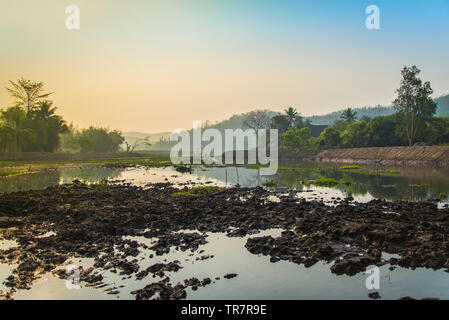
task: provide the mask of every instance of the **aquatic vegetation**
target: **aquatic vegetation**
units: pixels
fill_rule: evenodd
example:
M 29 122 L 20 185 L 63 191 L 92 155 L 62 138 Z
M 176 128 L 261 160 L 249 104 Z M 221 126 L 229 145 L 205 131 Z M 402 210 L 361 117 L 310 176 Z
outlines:
M 141 156 L 117 158 L 78 159 L 58 160 L 46 160 L 24 161 L 0 161 L 0 167 L 28 167 L 32 166 L 51 167 L 72 164 L 86 164 L 101 165 L 112 166 L 116 165 L 127 166 L 161 167 L 171 166 L 172 164 L 168 155 L 144 155 L 146 156 Z
M 441 192 L 439 195 L 441 200 L 447 199 L 447 193 L 445 192 Z
M 0 177 L 4 177 L 20 175 L 29 173 L 29 171 L 21 170 L 11 170 L 7 171 L 0 171 Z
M 336 186 L 334 185 L 341 183 L 332 178 L 320 178 L 322 179 L 317 179 L 310 182 L 313 184 L 319 186 L 324 186 L 329 187 Z
M 263 182 L 262 185 L 268 187 L 277 187 L 278 183 L 277 185 L 277 182 L 273 181 L 265 181 L 267 182 Z
M 173 197 L 180 196 L 192 196 L 190 197 L 206 196 L 223 190 L 225 188 L 214 186 L 197 186 L 199 187 L 194 187 L 183 191 L 176 192 L 170 195 Z
M 348 170 L 359 169 L 361 168 L 357 165 L 349 165 L 345 166 L 341 166 L 340 169 L 343 170 Z
M 313 166 L 307 167 L 280 166 L 278 166 L 278 171 L 315 171 L 324 172 L 331 171 L 335 172 L 336 171 L 356 173 L 364 174 L 379 175 L 398 174 L 401 172 L 397 170 L 381 169 L 362 168 L 357 165 L 346 165 L 348 166 L 334 167 L 317 167 Z M 258 169 L 268 167 L 268 166 L 257 164 L 252 164 L 244 166 L 248 169 Z
M 248 164 L 244 167 L 248 169 L 253 169 L 268 168 L 269 166 L 270 165 L 254 164 Z M 279 170 L 279 167 L 278 168 Z

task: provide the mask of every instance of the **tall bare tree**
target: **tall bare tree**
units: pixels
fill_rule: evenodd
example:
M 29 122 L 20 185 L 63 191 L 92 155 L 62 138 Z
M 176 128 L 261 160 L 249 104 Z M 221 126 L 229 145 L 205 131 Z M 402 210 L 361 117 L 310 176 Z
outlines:
M 21 78 L 17 82 L 9 81 L 13 88 L 6 88 L 9 93 L 16 99 L 15 104 L 17 106 L 26 107 L 27 115 L 29 115 L 32 109 L 40 102 L 53 93 L 42 93 L 44 84 L 43 82 L 34 82 Z
M 271 118 L 268 110 L 256 110 L 250 112 L 247 117 L 244 121 L 244 125 L 256 131 L 260 129 L 269 129 L 271 121 Z

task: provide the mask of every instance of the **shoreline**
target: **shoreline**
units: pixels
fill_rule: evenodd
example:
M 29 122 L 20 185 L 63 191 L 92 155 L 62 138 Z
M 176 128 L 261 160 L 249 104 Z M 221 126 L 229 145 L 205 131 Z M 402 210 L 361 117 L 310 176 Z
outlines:
M 330 163 L 351 164 L 358 164 L 384 166 L 413 167 L 428 167 L 432 168 L 439 167 L 449 167 L 449 146 L 414 146 L 412 147 L 381 147 L 359 148 L 324 150 L 318 153 L 315 157 L 316 162 Z

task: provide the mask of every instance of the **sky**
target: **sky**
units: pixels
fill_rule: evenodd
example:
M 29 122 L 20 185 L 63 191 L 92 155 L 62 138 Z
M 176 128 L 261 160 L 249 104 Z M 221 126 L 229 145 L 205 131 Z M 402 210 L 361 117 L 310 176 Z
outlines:
M 43 82 L 60 114 L 67 120 L 82 128 L 94 125 L 129 131 L 153 133 L 181 128 L 191 128 L 194 120 L 223 120 L 233 115 L 256 109 L 270 109 L 279 112 L 292 105 L 303 115 L 323 114 L 343 108 L 392 103 L 400 81 L 400 71 L 404 65 L 416 65 L 422 70 L 421 79 L 431 82 L 435 97 L 449 93 L 449 0 L 386 0 L 382 1 L 330 0 L 298 1 L 276 0 L 159 0 L 68 0 L 0 0 L 0 108 L 11 106 L 13 101 L 5 89 L 9 81 L 23 78 Z M 380 30 L 367 30 L 365 8 L 374 4 L 380 8 Z M 65 12 L 67 5 L 77 5 L 80 10 L 80 30 L 67 30 L 65 22 L 68 16 Z

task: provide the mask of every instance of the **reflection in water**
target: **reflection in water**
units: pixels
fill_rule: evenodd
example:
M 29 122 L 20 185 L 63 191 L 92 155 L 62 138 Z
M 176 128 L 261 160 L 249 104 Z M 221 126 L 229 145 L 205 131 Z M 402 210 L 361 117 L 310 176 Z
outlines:
M 374 198 L 418 200 L 438 197 L 441 192 L 449 193 L 448 169 L 400 169 L 400 174 L 383 176 L 344 172 L 329 167 L 315 170 L 303 169 L 279 171 L 275 176 L 269 177 L 260 176 L 259 170 L 240 167 L 195 167 L 192 174 L 176 172 L 173 168 L 123 168 L 117 169 L 91 165 L 83 165 L 44 169 L 31 174 L 9 177 L 0 179 L 0 192 L 6 192 L 45 188 L 52 185 L 68 183 L 76 179 L 92 182 L 106 180 L 122 180 L 141 186 L 151 183 L 168 181 L 178 184 L 208 183 L 221 186 L 229 186 L 239 184 L 244 187 L 256 187 L 267 181 L 276 181 L 280 191 L 286 193 L 286 188 L 302 191 L 298 196 L 306 198 L 320 198 L 330 202 L 333 198 L 352 196 L 358 201 L 368 201 Z M 364 285 L 366 277 L 362 272 L 353 277 L 335 275 L 330 272 L 330 264 L 318 263 L 310 268 L 283 261 L 271 264 L 269 257 L 250 254 L 244 246 L 248 237 L 266 235 L 278 236 L 281 230 L 267 230 L 258 234 L 241 238 L 230 238 L 221 233 L 208 233 L 208 243 L 201 247 L 206 252 L 172 251 L 163 257 L 157 256 L 150 250 L 142 250 L 137 257 L 141 270 L 156 262 L 180 260 L 183 267 L 178 273 L 169 273 L 172 283 L 180 282 L 191 277 L 220 279 L 196 292 L 187 288 L 188 299 L 275 299 L 368 299 L 368 292 Z M 149 282 L 161 280 L 149 278 L 141 282 L 134 279 L 122 278 L 108 270 L 102 274 L 110 287 L 120 287 L 120 295 L 109 295 L 103 291 L 85 287 L 80 290 L 66 290 L 65 281 L 49 274 L 35 282 L 31 290 L 19 290 L 13 297 L 17 299 L 133 299 L 131 291 L 141 288 Z M 447 288 L 449 279 L 443 270 L 436 271 L 421 269 L 414 270 L 399 268 L 390 271 L 389 265 L 381 266 L 381 294 L 384 299 L 393 299 L 408 295 L 418 298 L 432 296 L 449 299 Z M 310 181 L 322 178 L 333 178 L 350 184 L 339 184 L 332 188 L 314 186 Z M 15 266 L 0 263 L 0 284 L 8 277 Z M 0 249 L 17 245 L 13 241 L 0 240 Z M 223 274 L 238 272 L 237 279 L 223 280 Z M 93 262 L 75 259 L 72 263 L 89 267 Z M 213 254 L 215 258 L 203 260 L 197 259 L 204 254 Z M 139 242 L 152 241 L 143 237 L 135 237 Z M 0 290 L 7 290 L 1 284 Z M 48 232 L 44 237 L 52 235 Z
M 168 262 L 177 260 L 181 262 L 182 268 L 176 272 L 165 272 L 172 284 L 183 283 L 184 279 L 195 277 L 201 280 L 207 277 L 212 278 L 212 283 L 195 291 L 187 287 L 187 299 L 342 299 L 368 299 L 369 290 L 365 286 L 366 276 L 363 272 L 351 277 L 346 275 L 337 276 L 329 271 L 332 263 L 320 262 L 308 268 L 286 261 L 271 263 L 269 257 L 251 254 L 244 246 L 249 237 L 270 235 L 276 237 L 280 235 L 281 229 L 264 230 L 256 235 L 241 237 L 227 237 L 225 233 L 207 233 L 207 243 L 195 252 L 170 249 L 169 253 L 158 257 L 152 249 L 141 249 L 136 258 L 139 262 L 140 269 L 143 270 L 156 263 Z M 137 280 L 133 277 L 129 278 L 107 270 L 102 270 L 103 281 L 107 286 L 97 289 L 87 287 L 82 284 L 81 290 L 66 290 L 65 280 L 57 278 L 50 273 L 35 282 L 31 290 L 19 290 L 13 297 L 18 300 L 27 299 L 134 299 L 135 297 L 131 292 L 141 288 L 150 283 L 163 279 L 149 275 L 142 280 Z M 380 292 L 383 299 L 395 299 L 405 296 L 411 296 L 415 298 L 434 297 L 449 299 L 447 288 L 449 284 L 449 278 L 443 270 L 436 271 L 420 268 L 414 270 L 397 267 L 393 270 L 389 270 L 390 264 L 380 267 Z M 67 263 L 87 268 L 93 265 L 93 258 L 70 259 Z M 127 237 L 150 246 L 153 240 L 141 236 Z M 119 288 L 118 295 L 108 295 L 106 291 L 111 288 Z M 238 273 L 235 279 L 227 280 L 222 277 L 229 273 Z M 205 255 L 214 255 L 213 258 L 202 260 L 198 258 Z M 192 232 L 187 229 L 182 232 Z
M 244 187 L 250 187 L 261 186 L 263 182 L 275 181 L 279 189 L 290 188 L 300 191 L 318 191 L 322 196 L 326 194 L 328 198 L 337 197 L 353 197 L 358 201 L 366 201 L 374 198 L 392 200 L 411 200 L 415 201 L 438 198 L 442 192 L 449 193 L 449 170 L 432 168 L 399 168 L 400 174 L 385 175 L 363 174 L 354 172 L 337 170 L 328 166 L 316 170 L 317 163 L 301 163 L 296 170 L 281 170 L 274 176 L 261 176 L 258 169 L 249 169 L 242 167 L 216 167 L 206 168 L 201 166 L 195 167 L 192 174 L 186 173 L 182 174 L 171 168 L 106 168 L 101 166 L 91 165 L 64 166 L 45 169 L 29 174 L 0 178 L 0 192 L 8 192 L 35 189 L 42 189 L 52 185 L 71 182 L 76 179 L 92 183 L 104 180 L 123 180 L 138 185 L 144 185 L 150 183 L 171 181 L 176 184 L 183 184 L 191 182 L 200 183 L 210 182 L 220 186 L 230 186 L 238 184 Z M 321 178 L 332 178 L 338 181 L 347 182 L 347 184 L 338 184 L 332 188 L 315 187 L 311 181 Z M 315 169 L 303 169 L 309 166 Z

